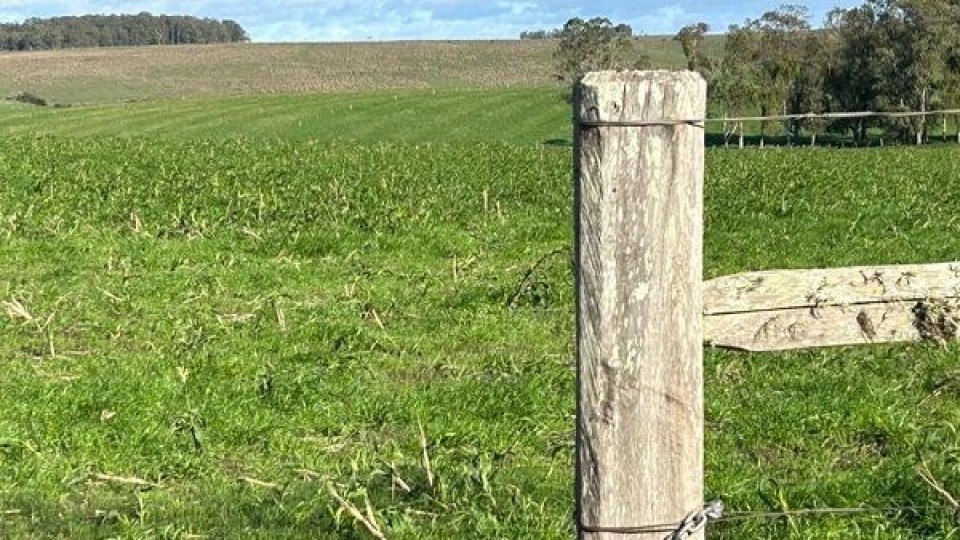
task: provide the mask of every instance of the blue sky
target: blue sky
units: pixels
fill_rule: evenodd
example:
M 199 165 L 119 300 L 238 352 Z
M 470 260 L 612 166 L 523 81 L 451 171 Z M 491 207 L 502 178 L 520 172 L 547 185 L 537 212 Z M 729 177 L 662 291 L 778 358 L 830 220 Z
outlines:
M 524 30 L 559 27 L 571 17 L 606 16 L 616 23 L 629 23 L 637 34 L 672 34 L 685 24 L 702 21 L 709 23 L 714 31 L 722 31 L 732 24 L 756 17 L 789 1 L 749 0 L 745 1 L 683 0 L 399 0 L 198 0 L 189 1 L 165 0 L 130 1 L 126 0 L 0 0 L 0 22 L 21 21 L 26 18 L 95 13 L 135 13 L 146 11 L 156 14 L 185 14 L 222 19 L 234 19 L 246 29 L 254 41 L 365 41 L 370 40 L 516 38 Z M 861 1 L 843 0 L 819 0 L 804 2 L 792 0 L 809 8 L 814 26 L 819 26 L 825 14 L 833 8 L 858 6 Z

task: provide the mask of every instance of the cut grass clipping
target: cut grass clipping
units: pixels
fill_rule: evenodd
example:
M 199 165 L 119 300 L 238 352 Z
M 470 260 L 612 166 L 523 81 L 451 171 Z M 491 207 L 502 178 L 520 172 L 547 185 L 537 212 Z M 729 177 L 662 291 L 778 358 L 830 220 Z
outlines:
M 0 140 L 0 312 L 0 531 L 10 538 L 460 538 L 569 538 L 572 534 L 574 380 L 570 152 L 501 144 L 376 144 L 248 141 L 96 140 L 32 138 Z M 960 372 L 957 346 L 927 343 L 755 354 L 709 350 L 706 356 L 706 495 L 739 512 L 831 507 L 910 508 L 914 511 L 838 516 L 795 516 L 711 525 L 710 538 L 948 538 L 956 534 L 955 498 L 960 488 Z M 960 250 L 960 186 L 951 178 L 960 158 L 950 147 L 864 151 L 708 152 L 706 277 L 750 270 L 952 260 Z

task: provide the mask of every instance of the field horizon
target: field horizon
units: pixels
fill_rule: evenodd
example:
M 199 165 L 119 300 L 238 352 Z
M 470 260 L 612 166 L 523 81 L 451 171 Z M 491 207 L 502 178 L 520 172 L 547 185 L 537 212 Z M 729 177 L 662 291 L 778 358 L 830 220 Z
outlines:
M 20 92 L 29 92 L 54 103 L 69 105 L 101 104 L 128 101 L 246 95 L 322 93 L 352 91 L 478 88 L 560 87 L 552 55 L 557 40 L 516 40 L 452 40 L 332 43 L 258 43 L 70 49 L 0 53 L 0 67 L 10 75 L 0 83 L 0 97 L 11 97 Z M 639 53 L 648 54 L 656 66 L 679 68 L 684 63 L 679 44 L 666 37 L 639 38 Z M 708 49 L 715 50 L 723 40 L 716 36 L 706 41 Z

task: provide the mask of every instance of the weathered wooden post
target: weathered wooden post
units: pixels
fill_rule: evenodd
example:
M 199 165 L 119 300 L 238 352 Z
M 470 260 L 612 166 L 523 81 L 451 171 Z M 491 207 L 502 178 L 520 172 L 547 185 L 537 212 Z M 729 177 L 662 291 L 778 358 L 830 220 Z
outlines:
M 704 142 L 703 123 L 682 121 L 703 118 L 706 111 L 706 84 L 698 74 L 687 72 L 647 71 L 643 72 L 599 72 L 587 74 L 576 87 L 574 104 L 575 142 L 576 255 L 578 387 L 576 508 L 580 539 L 664 539 L 664 532 L 628 534 L 613 529 L 676 523 L 703 506 L 702 265 Z

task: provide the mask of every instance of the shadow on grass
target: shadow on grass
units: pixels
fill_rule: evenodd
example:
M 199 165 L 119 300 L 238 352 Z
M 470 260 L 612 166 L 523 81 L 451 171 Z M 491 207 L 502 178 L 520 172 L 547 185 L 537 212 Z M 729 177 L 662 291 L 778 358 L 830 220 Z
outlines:
M 858 147 L 849 137 L 837 134 L 821 134 L 814 140 L 810 136 L 790 137 L 784 134 L 772 135 L 749 134 L 743 136 L 743 147 L 799 147 L 848 148 Z M 726 136 L 722 133 L 714 133 L 708 132 L 705 136 L 705 143 L 707 147 L 739 148 L 741 143 L 739 135 Z M 872 146 L 883 146 L 881 138 L 872 138 L 859 147 Z

